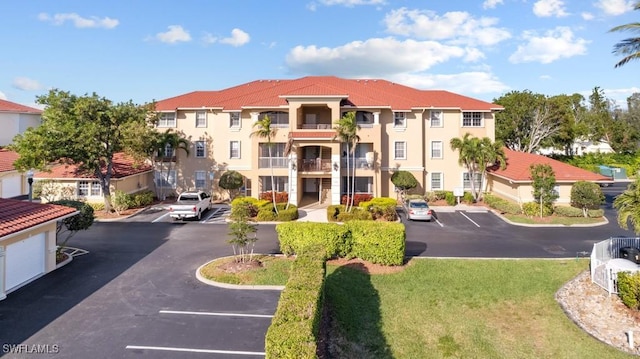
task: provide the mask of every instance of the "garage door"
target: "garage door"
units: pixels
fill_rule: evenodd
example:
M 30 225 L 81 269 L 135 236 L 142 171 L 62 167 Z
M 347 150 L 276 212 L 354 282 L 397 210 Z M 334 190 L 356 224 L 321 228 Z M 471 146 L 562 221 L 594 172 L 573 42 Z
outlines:
M 22 195 L 21 194 L 21 176 L 15 176 L 13 177 L 5 177 L 0 180 L 1 189 L 0 193 L 2 198 L 10 198 Z
M 10 245 L 6 246 L 5 261 L 5 267 L 6 271 L 5 282 L 5 290 L 8 292 L 43 274 L 45 267 L 45 233 L 41 233 Z

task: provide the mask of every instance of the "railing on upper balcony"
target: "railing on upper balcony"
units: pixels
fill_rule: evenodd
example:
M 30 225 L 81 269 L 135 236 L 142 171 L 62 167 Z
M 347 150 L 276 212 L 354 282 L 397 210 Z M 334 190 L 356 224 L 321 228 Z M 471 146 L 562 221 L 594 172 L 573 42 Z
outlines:
M 258 167 L 261 168 L 286 168 L 288 167 L 289 159 L 288 157 L 259 157 Z
M 298 165 L 300 171 L 305 172 L 331 172 L 331 160 L 327 159 L 301 159 Z
M 370 169 L 373 167 L 368 164 L 368 163 L 365 157 L 356 157 L 355 160 L 355 168 L 362 169 Z M 349 167 L 352 168 L 354 167 L 354 159 L 350 157 L 349 160 Z M 343 158 L 341 162 L 343 167 L 347 168 L 347 162 L 346 158 Z
M 330 130 L 332 129 L 332 125 L 330 124 L 302 124 L 300 128 L 302 129 L 319 130 Z

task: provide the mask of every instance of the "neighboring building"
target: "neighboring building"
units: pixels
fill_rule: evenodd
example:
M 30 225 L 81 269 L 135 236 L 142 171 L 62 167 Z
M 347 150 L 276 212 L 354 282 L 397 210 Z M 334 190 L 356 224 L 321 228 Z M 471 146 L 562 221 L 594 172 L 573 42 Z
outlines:
M 177 192 L 198 188 L 221 194 L 216 184 L 219 177 L 225 170 L 235 170 L 247 177 L 243 194 L 256 196 L 271 189 L 271 166 L 275 177 L 275 191 L 289 191 L 291 204 L 299 204 L 303 197 L 331 204 L 338 204 L 342 194 L 346 193 L 346 146 L 336 139 L 335 124 L 346 112 L 355 111 L 359 127 L 358 135 L 360 140 L 355 150 L 355 191 L 376 196 L 395 196 L 390 177 L 394 170 L 410 171 L 421 184 L 416 191 L 451 190 L 455 187 L 470 188 L 467 172 L 458 164 L 458 153 L 450 149 L 451 138 L 461 137 L 468 132 L 475 136 L 494 139 L 495 123 L 494 111 L 502 110 L 501 106 L 445 91 L 420 90 L 383 80 L 347 79 L 326 76 L 284 80 L 259 80 L 218 91 L 196 91 L 157 102 L 156 108 L 160 113 L 158 131 L 170 129 L 182 134 L 191 142 L 190 155 L 168 148 L 167 158 L 175 162 L 175 170 L 156 174 L 156 184 L 172 187 Z M 277 133 L 272 139 L 272 155 L 270 159 L 266 139 L 251 135 L 256 121 L 268 115 Z
M 536 164 L 546 164 L 550 165 L 554 172 L 556 181 L 555 189 L 559 196 L 555 203 L 562 205 L 570 205 L 571 188 L 576 181 L 587 181 L 605 184 L 612 183 L 612 179 L 544 156 L 535 154 L 510 150 L 505 148 L 505 154 L 507 158 L 507 165 L 505 169 L 495 169 L 488 172 L 487 179 L 487 189 L 494 194 L 519 203 L 534 202 L 532 180 L 530 174 L 530 166 Z
M 45 202 L 63 198 L 83 200 L 89 202 L 103 202 L 103 192 L 99 181 L 93 173 L 80 171 L 76 165 L 56 164 L 47 171 L 39 172 L 34 175 L 35 182 L 41 181 L 42 191 L 41 199 Z M 128 193 L 134 193 L 146 190 L 153 190 L 153 167 L 147 163 L 137 164 L 133 158 L 123 153 L 115 153 L 113 160 L 113 172 L 110 189 L 112 194 L 118 190 Z
M 601 153 L 603 154 L 612 153 L 616 152 L 612 148 L 607 141 L 598 141 L 582 140 L 578 139 L 574 141 L 571 147 L 572 154 L 578 156 L 590 153 Z M 554 154 L 563 155 L 565 154 L 564 150 L 551 147 L 542 148 L 537 152 L 542 155 L 549 155 Z
M 7 294 L 56 269 L 56 222 L 79 213 L 73 208 L 49 204 L 40 204 L 11 199 L 0 199 L 0 300 L 5 299 Z
M 21 134 L 25 132 L 28 127 L 38 127 L 41 123 L 41 117 L 42 111 L 37 109 L 0 99 L 0 127 L 3 131 L 0 131 L 0 147 L 6 146 L 12 143 L 13 139 L 17 134 Z
M 28 194 L 28 187 L 26 178 L 23 173 L 18 172 L 15 168 L 13 164 L 19 157 L 18 153 L 0 148 L 0 198 L 12 198 Z

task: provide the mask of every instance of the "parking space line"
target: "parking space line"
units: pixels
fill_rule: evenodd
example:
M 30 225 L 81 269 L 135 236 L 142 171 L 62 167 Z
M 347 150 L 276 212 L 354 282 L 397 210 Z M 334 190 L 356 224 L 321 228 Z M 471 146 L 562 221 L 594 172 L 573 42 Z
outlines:
M 158 312 L 161 314 L 174 314 L 191 315 L 214 316 L 242 317 L 257 318 L 273 318 L 273 315 L 250 314 L 236 313 L 231 313 L 209 312 L 205 312 L 183 311 L 161 310 Z
M 169 347 L 149 346 L 127 345 L 125 349 L 138 350 L 151 350 L 162 351 L 185 352 L 199 353 L 218 354 L 240 355 L 259 356 L 265 356 L 265 352 L 236 351 L 223 350 L 205 349 L 189 348 Z
M 200 223 L 204 223 L 208 221 L 210 219 L 222 209 L 223 208 L 216 208 L 216 210 L 211 213 L 204 219 L 200 221 Z
M 438 219 L 434 217 L 434 219 L 436 222 L 437 223 L 442 227 L 444 226 Z
M 169 215 L 170 213 L 168 212 L 163 215 L 152 221 L 152 223 L 155 223 L 161 220 L 165 217 Z
M 462 215 L 475 225 L 478 227 L 480 227 L 480 225 L 478 224 L 462 212 L 458 212 Z

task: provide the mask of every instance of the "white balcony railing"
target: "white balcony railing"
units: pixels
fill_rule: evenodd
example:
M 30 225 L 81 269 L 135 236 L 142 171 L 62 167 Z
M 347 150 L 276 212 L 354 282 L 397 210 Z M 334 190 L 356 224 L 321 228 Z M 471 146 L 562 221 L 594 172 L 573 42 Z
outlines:
M 258 167 L 261 168 L 286 168 L 288 167 L 289 159 L 288 157 L 259 157 Z
M 303 159 L 299 161 L 299 167 L 300 171 L 305 172 L 331 172 L 331 160 L 325 159 Z
M 302 124 L 301 127 L 301 129 L 322 130 L 328 130 L 332 129 L 332 125 L 330 124 Z
M 362 157 L 356 157 L 355 160 L 355 168 L 362 169 L 370 169 L 371 167 L 368 163 L 366 158 Z M 350 157 L 349 160 L 349 167 L 352 168 L 354 167 L 354 159 Z M 343 158 L 341 162 L 343 167 L 347 168 L 347 162 L 346 158 Z

